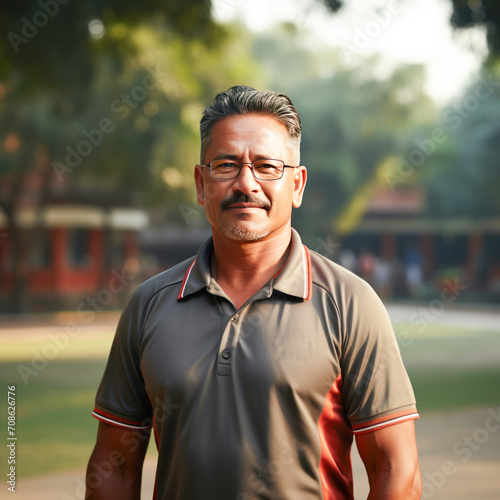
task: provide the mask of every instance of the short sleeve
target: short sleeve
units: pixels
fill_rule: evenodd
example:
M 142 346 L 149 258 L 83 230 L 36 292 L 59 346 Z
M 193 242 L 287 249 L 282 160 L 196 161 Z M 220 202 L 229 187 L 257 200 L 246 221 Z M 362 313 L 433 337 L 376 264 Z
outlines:
M 395 334 L 388 314 L 380 299 L 368 284 L 360 280 L 357 284 L 355 292 L 348 298 L 343 306 L 344 310 L 343 321 L 344 336 L 343 341 L 343 354 L 341 364 L 344 406 L 354 434 L 359 434 L 375 430 L 409 420 L 418 418 L 413 390 L 401 357 Z
M 151 428 L 153 410 L 148 396 L 145 389 L 145 385 L 140 366 L 140 355 L 141 313 L 141 287 L 135 292 L 120 318 L 104 374 L 97 393 L 93 416 L 99 420 L 115 426 L 139 430 Z

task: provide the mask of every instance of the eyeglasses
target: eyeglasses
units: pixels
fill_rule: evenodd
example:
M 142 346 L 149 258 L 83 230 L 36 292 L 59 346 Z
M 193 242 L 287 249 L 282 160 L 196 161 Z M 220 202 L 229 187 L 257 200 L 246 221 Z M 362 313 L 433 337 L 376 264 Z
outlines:
M 258 160 L 248 163 L 240 163 L 236 161 L 228 159 L 218 159 L 201 166 L 210 168 L 210 174 L 213 178 L 221 180 L 228 180 L 236 178 L 240 173 L 243 165 L 250 165 L 253 175 L 256 180 L 267 181 L 272 181 L 282 179 L 285 168 L 298 168 L 294 166 L 285 165 L 282 160 L 268 159 Z

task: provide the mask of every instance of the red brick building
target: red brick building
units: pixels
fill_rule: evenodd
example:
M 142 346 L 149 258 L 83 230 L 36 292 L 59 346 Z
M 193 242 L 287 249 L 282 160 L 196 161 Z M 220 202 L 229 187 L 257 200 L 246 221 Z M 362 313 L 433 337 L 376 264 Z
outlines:
M 103 306 L 122 305 L 125 288 L 130 289 L 131 277 L 139 273 L 137 232 L 147 226 L 148 219 L 144 211 L 125 206 L 112 206 L 108 208 L 87 202 L 71 201 L 67 198 L 62 200 L 52 200 L 39 209 L 23 205 L 13 213 L 14 226 L 10 225 L 5 213 L 0 212 L 0 284 L 1 312 L 8 313 L 17 308 L 16 301 L 22 301 L 20 309 L 30 311 L 42 311 L 57 308 L 75 308 L 86 298 L 99 295 Z

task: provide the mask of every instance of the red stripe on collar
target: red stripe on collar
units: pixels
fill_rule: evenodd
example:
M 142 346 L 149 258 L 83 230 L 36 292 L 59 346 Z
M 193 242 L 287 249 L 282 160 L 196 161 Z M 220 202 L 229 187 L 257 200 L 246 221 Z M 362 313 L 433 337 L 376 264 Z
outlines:
M 309 251 L 305 245 L 303 245 L 304 253 L 304 272 L 305 276 L 304 277 L 305 282 L 304 293 L 304 300 L 311 300 L 312 296 L 312 271 L 311 260 Z
M 189 278 L 191 271 L 196 261 L 196 259 L 195 259 L 188 269 L 183 279 L 178 297 L 177 298 L 178 300 L 183 298 L 184 297 L 184 293 L 188 278 Z

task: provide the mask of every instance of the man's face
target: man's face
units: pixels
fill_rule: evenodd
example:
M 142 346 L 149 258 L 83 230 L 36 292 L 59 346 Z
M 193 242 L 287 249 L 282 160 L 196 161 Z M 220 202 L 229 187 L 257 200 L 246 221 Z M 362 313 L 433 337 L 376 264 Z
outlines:
M 277 236 L 285 231 L 289 230 L 292 207 L 300 207 L 307 176 L 304 166 L 293 169 L 286 168 L 281 179 L 272 181 L 259 181 L 255 179 L 249 165 L 244 165 L 238 177 L 228 180 L 220 180 L 212 178 L 207 167 L 196 165 L 195 176 L 198 201 L 204 208 L 214 234 L 218 233 L 233 240 L 246 241 L 254 241 Z M 270 115 L 258 114 L 230 116 L 219 121 L 213 126 L 211 142 L 204 160 L 207 164 L 216 159 L 231 159 L 241 163 L 247 163 L 260 159 L 280 159 L 287 165 L 294 165 L 293 155 L 289 146 L 288 133 L 284 125 Z

